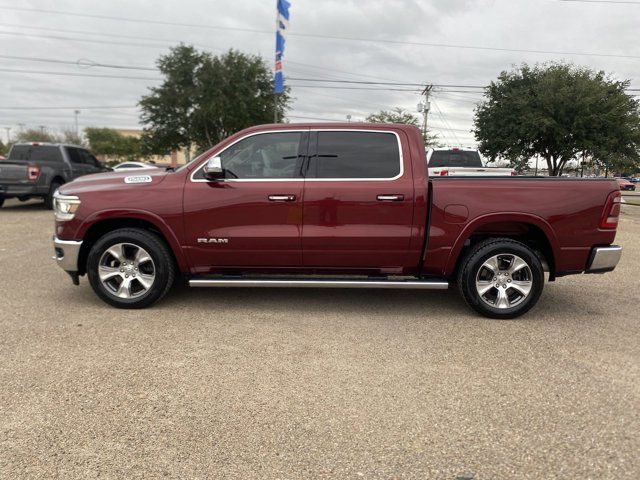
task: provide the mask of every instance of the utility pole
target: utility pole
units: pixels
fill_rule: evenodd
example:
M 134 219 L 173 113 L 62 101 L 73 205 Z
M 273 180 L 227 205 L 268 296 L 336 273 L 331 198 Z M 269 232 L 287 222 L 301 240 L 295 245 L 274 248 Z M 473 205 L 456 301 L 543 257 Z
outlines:
M 7 133 L 7 146 L 10 142 L 10 135 L 11 127 L 4 127 Z
M 430 110 L 430 94 L 434 86 L 430 84 L 425 87 L 422 93 L 425 98 L 424 103 L 419 104 L 419 109 L 423 114 L 424 119 L 422 129 L 423 138 L 427 139 L 426 138 L 427 134 L 427 128 L 428 114 Z
M 74 110 L 75 118 L 75 133 L 77 138 L 79 138 L 78 121 L 78 115 L 82 112 L 79 110 Z

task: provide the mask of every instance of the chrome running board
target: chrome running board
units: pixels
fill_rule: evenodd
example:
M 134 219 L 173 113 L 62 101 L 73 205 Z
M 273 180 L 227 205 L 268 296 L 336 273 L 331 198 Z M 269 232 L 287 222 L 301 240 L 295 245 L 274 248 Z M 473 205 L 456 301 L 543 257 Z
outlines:
M 357 280 L 335 279 L 294 279 L 230 278 L 204 278 L 188 280 L 191 287 L 237 287 L 280 288 L 348 288 L 393 289 L 437 289 L 439 290 L 448 289 L 449 283 L 445 280 L 434 280 L 430 279 L 422 280 L 371 280 L 367 279 Z

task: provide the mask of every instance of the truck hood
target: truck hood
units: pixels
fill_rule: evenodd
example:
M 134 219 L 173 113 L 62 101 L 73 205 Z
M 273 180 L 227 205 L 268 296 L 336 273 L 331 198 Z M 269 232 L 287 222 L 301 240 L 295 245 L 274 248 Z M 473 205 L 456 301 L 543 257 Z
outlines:
M 159 168 L 157 169 L 143 169 L 124 172 L 113 172 L 93 174 L 80 177 L 60 187 L 60 193 L 66 195 L 75 195 L 88 192 L 99 191 L 147 188 L 151 186 L 155 186 L 162 182 L 170 172 Z

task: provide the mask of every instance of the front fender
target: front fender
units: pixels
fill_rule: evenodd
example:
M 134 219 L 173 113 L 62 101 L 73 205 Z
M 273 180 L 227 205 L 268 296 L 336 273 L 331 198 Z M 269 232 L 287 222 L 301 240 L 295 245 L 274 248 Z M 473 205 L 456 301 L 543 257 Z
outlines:
M 96 212 L 84 219 L 77 229 L 74 238 L 85 238 L 88 230 L 98 223 L 109 220 L 114 221 L 120 219 L 124 220 L 129 219 L 141 220 L 151 224 L 162 234 L 173 252 L 181 272 L 185 272 L 189 270 L 189 266 L 178 239 L 174 232 L 161 217 L 149 211 L 134 209 L 113 209 L 111 210 L 104 210 Z

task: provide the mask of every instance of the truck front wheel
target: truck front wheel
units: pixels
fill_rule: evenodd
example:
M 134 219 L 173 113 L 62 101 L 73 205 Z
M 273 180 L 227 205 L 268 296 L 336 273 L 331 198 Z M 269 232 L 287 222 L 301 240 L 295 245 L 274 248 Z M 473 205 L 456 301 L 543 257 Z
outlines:
M 542 292 L 544 284 L 544 271 L 540 260 L 534 251 L 522 243 L 507 238 L 498 238 L 484 241 L 476 245 L 463 260 L 457 279 L 458 287 L 466 303 L 475 310 L 485 316 L 498 319 L 511 319 L 524 314 L 536 304 Z
M 115 307 L 135 309 L 147 307 L 164 297 L 172 285 L 175 277 L 175 268 L 172 255 L 164 241 L 151 232 L 142 229 L 128 228 L 113 231 L 100 238 L 91 248 L 87 263 L 87 271 L 90 283 L 96 294 L 105 302 Z

